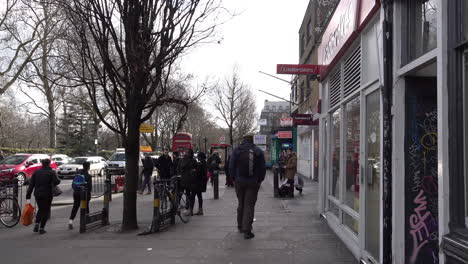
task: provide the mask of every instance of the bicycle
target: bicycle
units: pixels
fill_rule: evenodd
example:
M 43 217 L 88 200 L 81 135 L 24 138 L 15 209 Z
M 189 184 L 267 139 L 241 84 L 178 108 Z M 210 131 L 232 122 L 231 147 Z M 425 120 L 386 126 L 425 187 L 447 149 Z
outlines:
M 179 190 L 179 186 L 180 176 L 175 176 L 169 179 L 164 179 L 156 180 L 155 187 L 158 188 L 160 203 L 159 209 L 160 211 L 160 215 L 163 216 L 163 220 L 168 217 L 172 218 L 171 219 L 171 224 L 175 224 L 175 215 L 177 215 L 183 223 L 188 223 L 190 220 L 192 215 L 191 213 L 192 211 L 190 207 L 191 205 L 189 195 L 185 191 L 181 192 Z
M 6 183 L 2 185 L 4 186 L 0 186 L 0 223 L 9 228 L 16 226 L 20 220 L 21 214 L 21 209 L 17 199 L 13 194 L 8 194 L 8 188 L 17 188 L 17 183 L 15 183 L 8 185 Z

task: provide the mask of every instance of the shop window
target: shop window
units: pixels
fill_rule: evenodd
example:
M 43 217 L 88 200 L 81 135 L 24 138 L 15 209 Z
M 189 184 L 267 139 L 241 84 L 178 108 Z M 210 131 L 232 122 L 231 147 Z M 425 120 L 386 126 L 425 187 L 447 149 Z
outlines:
M 329 200 L 329 211 L 333 214 L 338 218 L 339 216 L 339 207 L 334 203 Z
M 360 142 L 360 99 L 357 97 L 346 105 L 345 110 L 346 119 L 344 119 L 345 125 L 345 136 L 346 140 L 345 157 L 345 177 L 344 203 L 357 212 L 359 212 L 359 164 Z
M 359 221 L 354 218 L 348 214 L 347 213 L 343 213 L 343 224 L 348 227 L 351 231 L 357 235 L 358 234 L 359 226 Z
M 403 61 L 407 63 L 415 59 L 437 47 L 437 15 L 439 3 L 439 0 L 406 0 L 406 7 L 405 24 L 404 22 L 402 32 L 406 32 L 406 48 Z
M 332 114 L 331 135 L 330 144 L 332 149 L 331 150 L 331 187 L 330 194 L 335 197 L 339 198 L 340 186 L 340 132 L 341 126 L 340 109 L 338 109 Z

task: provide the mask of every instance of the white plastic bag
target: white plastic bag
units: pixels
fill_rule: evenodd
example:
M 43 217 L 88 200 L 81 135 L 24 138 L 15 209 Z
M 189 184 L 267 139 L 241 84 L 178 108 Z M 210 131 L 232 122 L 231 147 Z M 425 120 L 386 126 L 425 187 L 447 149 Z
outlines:
M 299 189 L 302 189 L 304 185 L 304 181 L 303 181 L 302 177 L 296 174 L 294 180 L 295 187 Z

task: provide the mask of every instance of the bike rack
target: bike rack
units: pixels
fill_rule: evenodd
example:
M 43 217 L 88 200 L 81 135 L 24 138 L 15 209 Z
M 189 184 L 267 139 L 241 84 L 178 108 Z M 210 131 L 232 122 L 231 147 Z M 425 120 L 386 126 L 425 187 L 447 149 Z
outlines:
M 87 192 L 86 187 L 83 187 L 80 192 L 80 201 L 81 199 L 80 206 L 80 233 L 86 233 L 87 229 L 96 227 L 109 225 L 109 206 L 111 199 L 112 192 L 111 189 L 111 184 L 110 175 L 106 176 L 105 185 L 103 207 L 101 211 L 91 213 L 87 213 L 87 205 L 88 207 L 87 198 Z

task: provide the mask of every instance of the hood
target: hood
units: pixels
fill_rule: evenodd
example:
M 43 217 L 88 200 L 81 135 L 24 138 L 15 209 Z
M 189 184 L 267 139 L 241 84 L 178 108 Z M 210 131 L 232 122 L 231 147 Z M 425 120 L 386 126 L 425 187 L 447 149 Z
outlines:
M 19 165 L 5 164 L 0 164 L 0 170 L 14 168 Z
M 83 165 L 79 164 L 65 164 L 63 165 L 62 165 L 58 168 L 61 169 L 66 169 L 70 168 L 77 169 L 82 169 L 83 167 Z

